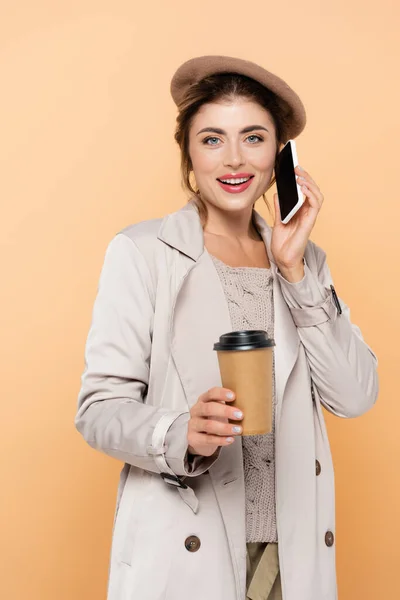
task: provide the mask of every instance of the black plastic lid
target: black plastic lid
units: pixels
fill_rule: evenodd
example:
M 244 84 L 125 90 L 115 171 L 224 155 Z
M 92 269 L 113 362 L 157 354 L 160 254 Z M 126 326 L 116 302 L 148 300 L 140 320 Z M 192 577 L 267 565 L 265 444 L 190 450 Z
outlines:
M 233 351 L 248 350 L 272 347 L 276 345 L 273 339 L 269 338 L 267 332 L 260 330 L 245 330 L 243 331 L 236 331 L 224 334 L 225 335 L 220 336 L 219 341 L 214 346 L 214 350 L 219 351 Z

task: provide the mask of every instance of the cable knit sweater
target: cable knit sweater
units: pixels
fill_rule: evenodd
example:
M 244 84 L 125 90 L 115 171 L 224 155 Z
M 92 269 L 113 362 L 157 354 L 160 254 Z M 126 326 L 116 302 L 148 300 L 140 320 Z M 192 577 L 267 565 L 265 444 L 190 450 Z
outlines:
M 277 542 L 275 499 L 275 435 L 273 418 L 273 430 L 270 434 L 242 437 L 246 499 L 246 522 L 247 542 Z M 271 338 L 274 332 L 273 295 L 272 274 L 270 269 L 253 267 L 230 267 L 212 255 L 212 258 L 222 283 L 227 300 L 232 324 L 232 330 L 260 329 L 265 330 Z

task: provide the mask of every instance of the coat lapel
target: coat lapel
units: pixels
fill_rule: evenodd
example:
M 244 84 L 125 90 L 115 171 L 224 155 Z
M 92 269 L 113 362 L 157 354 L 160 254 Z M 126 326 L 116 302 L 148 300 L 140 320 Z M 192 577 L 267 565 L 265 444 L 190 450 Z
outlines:
M 220 378 L 216 353 L 212 351 L 213 345 L 221 334 L 231 330 L 231 323 L 224 293 L 217 273 L 209 254 L 205 251 L 203 233 L 197 209 L 192 198 L 188 204 L 165 219 L 159 233 L 159 239 L 179 251 L 180 255 L 177 261 L 177 288 L 171 325 L 173 355 L 190 405 L 194 403 L 199 395 L 213 385 L 220 385 Z M 282 401 L 287 381 L 297 358 L 299 347 L 299 337 L 289 309 L 284 299 L 277 274 L 277 266 L 270 250 L 272 230 L 258 212 L 254 211 L 255 222 L 263 238 L 270 261 L 274 282 L 274 316 L 276 399 L 278 408 Z
M 168 216 L 159 233 L 159 239 L 179 251 L 175 259 L 175 272 L 170 276 L 174 278 L 176 288 L 171 317 L 171 343 L 172 353 L 186 396 L 189 406 L 193 405 L 201 394 L 211 387 L 221 385 L 217 356 L 212 347 L 221 334 L 231 330 L 231 322 L 227 305 L 219 278 L 210 256 L 205 249 L 202 229 L 196 208 L 190 203 L 178 212 Z

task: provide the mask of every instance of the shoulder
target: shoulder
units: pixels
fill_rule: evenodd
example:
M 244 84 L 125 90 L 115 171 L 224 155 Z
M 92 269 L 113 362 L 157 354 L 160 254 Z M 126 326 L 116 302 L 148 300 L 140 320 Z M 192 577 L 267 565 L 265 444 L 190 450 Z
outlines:
M 138 252 L 143 256 L 147 263 L 151 264 L 153 261 L 152 259 L 155 253 L 155 249 L 159 241 L 159 233 L 162 225 L 166 217 L 163 218 L 151 219 L 128 225 L 119 231 L 116 235 L 114 239 L 124 240 L 121 243 L 134 248 Z
M 108 244 L 106 251 L 106 262 L 116 271 L 124 270 L 126 276 L 130 275 L 137 280 L 138 278 L 145 279 L 153 289 L 156 285 L 157 275 L 156 258 L 158 245 L 162 243 L 158 238 L 160 229 L 166 217 L 163 218 L 153 219 L 131 224 L 117 232 Z
M 117 289 L 121 282 L 128 287 L 134 284 L 137 289 L 140 281 L 148 289 L 149 295 L 153 297 L 156 284 L 155 247 L 158 240 L 158 232 L 164 219 L 153 219 L 129 225 L 117 232 L 107 244 L 101 277 L 102 285 Z
M 154 247 L 158 240 L 158 235 L 163 219 L 153 219 L 129 225 L 125 227 L 115 234 L 108 244 L 107 252 L 117 252 L 127 253 L 133 255 L 139 253 L 145 258 L 154 253 Z
M 158 218 L 143 221 L 129 225 L 125 227 L 117 233 L 117 236 L 124 236 L 129 239 L 140 248 L 142 246 L 156 241 L 162 224 L 165 218 Z

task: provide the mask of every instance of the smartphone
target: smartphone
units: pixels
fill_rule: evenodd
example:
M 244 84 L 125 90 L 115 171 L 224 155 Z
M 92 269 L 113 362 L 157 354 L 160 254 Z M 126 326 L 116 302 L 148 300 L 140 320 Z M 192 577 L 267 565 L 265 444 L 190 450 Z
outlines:
M 296 146 L 294 140 L 289 140 L 278 155 L 275 170 L 276 180 L 282 223 L 287 224 L 290 220 L 297 212 L 304 203 L 305 198 L 296 179 L 295 168 L 298 164 Z

